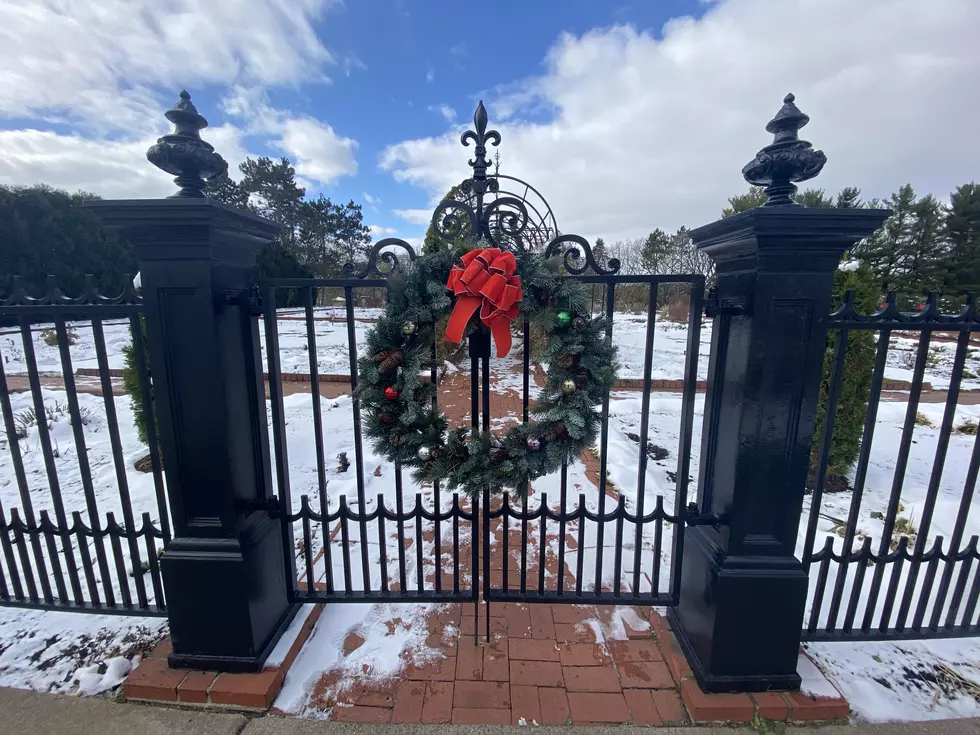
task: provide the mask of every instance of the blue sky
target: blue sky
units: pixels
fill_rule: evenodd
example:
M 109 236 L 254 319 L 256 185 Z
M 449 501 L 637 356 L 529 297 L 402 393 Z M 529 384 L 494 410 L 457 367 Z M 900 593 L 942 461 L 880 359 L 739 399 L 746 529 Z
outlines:
M 407 222 L 391 212 L 430 208 L 430 196 L 416 188 L 403 186 L 378 165 L 386 148 L 397 141 L 440 134 L 452 127 L 469 123 L 479 98 L 493 98 L 501 88 L 542 71 L 548 51 L 562 32 L 579 35 L 596 28 L 628 23 L 657 35 L 666 21 L 675 16 L 701 16 L 708 6 L 698 0 L 674 0 L 620 4 L 580 0 L 538 2 L 515 0 L 484 5 L 485 14 L 466 4 L 444 0 L 372 0 L 352 2 L 328 10 L 313 26 L 337 63 L 326 68 L 330 83 L 268 91 L 270 105 L 329 121 L 338 134 L 357 139 L 358 172 L 326 185 L 311 181 L 307 192 L 364 203 L 366 221 L 408 237 L 423 235 L 425 226 Z M 194 90 L 195 103 L 217 124 L 226 118 L 220 111 L 222 88 Z M 273 156 L 281 154 L 258 139 L 250 140 L 249 151 Z M 456 175 L 460 180 L 467 175 L 467 151 L 460 147 Z M 548 110 L 531 110 L 526 119 L 547 119 Z M 365 201 L 365 192 L 377 203 Z
M 547 196 L 562 231 L 615 240 L 641 237 L 656 227 L 698 226 L 716 218 L 728 197 L 746 189 L 739 170 L 770 139 L 763 128 L 789 91 L 813 121 L 802 133 L 830 159 L 817 184 L 831 191 L 857 184 L 866 197 L 885 197 L 904 183 L 942 198 L 980 172 L 980 147 L 970 145 L 980 113 L 980 97 L 969 93 L 980 73 L 980 3 L 972 0 L 670 0 L 624 3 L 531 0 L 476 4 L 423 0 L 128 0 L 107 13 L 97 0 L 0 0 L 0 184 L 46 184 L 113 197 L 163 197 L 174 190 L 169 178 L 145 162 L 145 149 L 169 127 L 161 114 L 185 87 L 212 125 L 204 135 L 234 166 L 247 155 L 287 155 L 311 193 L 360 202 L 376 235 L 421 239 L 434 202 L 469 173 L 459 137 L 481 97 L 503 138 L 501 172 L 527 179 Z

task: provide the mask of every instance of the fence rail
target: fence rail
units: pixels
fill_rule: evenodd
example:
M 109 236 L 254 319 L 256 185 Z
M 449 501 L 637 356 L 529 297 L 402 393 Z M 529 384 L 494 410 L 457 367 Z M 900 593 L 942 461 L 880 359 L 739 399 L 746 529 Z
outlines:
M 803 638 L 815 640 L 914 638 L 976 635 L 980 630 L 976 615 L 980 586 L 980 566 L 976 568 L 978 536 L 972 535 L 964 546 L 980 464 L 980 440 L 974 438 L 970 461 L 961 491 L 957 494 L 942 488 L 971 334 L 980 329 L 972 297 L 958 314 L 941 314 L 933 294 L 919 313 L 900 313 L 895 294 L 890 292 L 882 309 L 874 315 L 861 315 L 855 310 L 853 294 L 849 294 L 841 308 L 830 317 L 836 340 L 826 398 L 827 416 L 820 439 L 817 469 L 802 559 L 806 570 L 816 564 L 817 576 L 811 583 L 811 601 Z M 836 536 L 827 536 L 821 548 L 816 548 L 835 421 L 852 330 L 874 330 L 877 334 L 868 404 L 846 517 Z M 910 388 L 885 511 L 876 518 L 882 522 L 879 538 L 861 532 L 862 510 L 868 488 L 872 446 L 876 436 L 882 386 L 892 335 L 897 331 L 918 333 Z M 934 332 L 957 333 L 949 385 L 927 480 L 922 487 L 908 488 L 911 454 L 917 431 L 921 395 Z M 913 503 L 921 514 L 917 519 L 900 516 L 904 502 Z M 932 533 L 936 521 L 951 529 L 948 539 Z

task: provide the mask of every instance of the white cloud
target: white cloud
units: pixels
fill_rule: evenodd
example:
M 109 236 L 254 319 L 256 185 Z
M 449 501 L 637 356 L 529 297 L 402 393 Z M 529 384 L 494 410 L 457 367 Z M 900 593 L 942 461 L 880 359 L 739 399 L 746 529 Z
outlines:
M 147 161 L 145 155 L 147 149 L 155 140 L 151 137 L 139 140 L 119 141 L 91 140 L 78 135 L 62 135 L 47 131 L 24 129 L 20 130 L 0 130 L 0 185 L 29 185 L 43 183 L 74 192 L 81 190 L 108 198 L 166 197 L 178 190 L 171 176 L 161 171 Z M 241 131 L 233 125 L 205 129 L 204 136 L 235 170 L 247 154 L 241 142 Z
M 427 209 L 396 209 L 391 212 L 399 218 L 410 224 L 421 225 L 428 225 L 432 217 L 432 211 Z
M 109 8 L 89 0 L 0 0 L 0 116 L 34 121 L 18 130 L 0 131 L 0 183 L 28 184 L 40 181 L 70 190 L 81 188 L 106 196 L 157 196 L 174 192 L 170 178 L 145 161 L 144 152 L 156 137 L 171 130 L 162 112 L 174 102 L 181 86 L 236 85 L 238 113 L 250 122 L 247 132 L 232 124 L 204 130 L 203 137 L 214 145 L 234 169 L 246 154 L 241 140 L 257 124 L 249 117 L 258 112 L 269 143 L 296 159 L 297 172 L 306 179 L 326 183 L 357 170 L 354 152 L 357 142 L 339 135 L 326 122 L 254 105 L 264 103 L 263 87 L 329 81 L 324 70 L 337 62 L 317 37 L 314 24 L 337 0 L 224 0 L 220 2 L 132 0 Z M 69 125 L 73 134 L 61 134 L 46 129 L 53 124 Z M 361 64 L 354 56 L 344 61 L 344 69 Z
M 266 136 L 270 145 L 281 150 L 293 160 L 297 174 L 306 180 L 325 185 L 331 184 L 342 176 L 356 174 L 358 167 L 354 154 L 358 141 L 338 135 L 330 125 L 325 122 L 309 116 L 294 117 L 289 112 L 271 107 L 263 90 L 236 86 L 231 89 L 221 103 L 227 114 L 243 118 L 249 134 Z
M 353 71 L 356 70 L 367 71 L 368 68 L 364 62 L 355 55 L 352 54 L 345 57 L 342 63 L 343 71 L 346 77 L 350 77 Z
M 433 68 L 429 68 L 426 73 L 426 81 L 431 84 L 435 78 L 435 72 Z
M 294 160 L 295 168 L 298 175 L 321 184 L 330 184 L 343 175 L 354 175 L 357 171 L 357 164 L 353 152 L 357 145 L 355 140 L 337 135 L 330 125 L 310 117 L 301 118 L 284 118 L 279 129 L 281 137 L 272 143 Z
M 379 239 L 396 235 L 399 231 L 398 229 L 390 227 L 378 225 L 369 225 L 369 229 L 371 234 L 374 239 Z
M 559 37 L 547 56 L 545 74 L 510 85 L 489 102 L 491 122 L 503 135 L 501 172 L 527 179 L 549 199 L 562 231 L 614 239 L 639 236 L 656 227 L 696 226 L 716 219 L 728 196 L 746 189 L 739 170 L 771 137 L 763 128 L 790 91 L 813 122 L 800 133 L 829 156 L 825 172 L 812 184 L 833 191 L 847 185 L 860 185 L 865 197 L 885 196 L 909 180 L 919 192 L 946 196 L 956 185 L 976 178 L 980 165 L 980 148 L 969 145 L 980 110 L 980 97 L 970 92 L 980 74 L 980 4 L 969 0 L 865 0 L 859 4 L 848 0 L 720 0 L 701 17 L 670 20 L 659 35 L 619 26 Z M 465 161 L 473 150 L 460 148 L 456 131 L 441 136 L 404 141 L 386 149 L 380 163 L 400 181 L 420 186 L 435 201 L 469 172 Z M 499 125 L 502 110 L 514 113 Z
M 375 208 L 381 203 L 381 199 L 378 197 L 376 197 L 367 192 L 362 192 L 362 196 L 367 203 L 371 206 Z
M 229 84 L 240 82 L 269 86 L 326 80 L 325 68 L 336 62 L 317 36 L 313 24 L 335 0 L 224 0 L 220 2 L 133 0 L 111 6 L 89 0 L 0 0 L 0 115 L 43 118 L 62 117 L 96 131 L 119 129 L 127 133 L 136 125 L 159 124 L 160 104 L 153 88 L 166 87 L 175 95 L 180 85 Z
M 457 115 L 456 111 L 450 106 L 446 104 L 441 104 L 436 106 L 431 105 L 427 108 L 431 112 L 435 112 L 439 114 L 449 123 L 453 123 L 456 121 Z

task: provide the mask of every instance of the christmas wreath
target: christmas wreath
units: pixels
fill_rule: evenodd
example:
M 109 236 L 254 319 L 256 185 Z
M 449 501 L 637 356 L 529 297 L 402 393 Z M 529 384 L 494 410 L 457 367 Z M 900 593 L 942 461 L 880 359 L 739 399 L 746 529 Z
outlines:
M 358 396 L 367 434 L 387 459 L 413 469 L 413 478 L 419 482 L 443 481 L 447 488 L 475 495 L 488 489 L 497 493 L 510 488 L 523 495 L 531 480 L 558 470 L 564 462 L 573 463 L 594 440 L 602 419 L 596 409 L 615 380 L 614 348 L 607 341 L 605 316 L 593 318 L 589 312 L 589 294 L 583 283 L 560 275 L 560 258 L 546 258 L 536 253 L 503 251 L 482 241 L 416 258 L 406 272 L 393 271 L 388 278 L 388 306 L 367 338 L 367 354 L 359 360 Z M 446 417 L 431 405 L 437 387 L 420 377 L 432 368 L 435 331 L 440 320 L 448 317 L 445 340 L 458 343 L 475 330 L 490 331 L 500 357 L 508 354 L 511 344 L 511 323 L 520 315 L 548 337 L 543 361 L 549 366 L 546 383 L 532 409 L 535 418 L 498 436 L 472 428 L 449 429 Z

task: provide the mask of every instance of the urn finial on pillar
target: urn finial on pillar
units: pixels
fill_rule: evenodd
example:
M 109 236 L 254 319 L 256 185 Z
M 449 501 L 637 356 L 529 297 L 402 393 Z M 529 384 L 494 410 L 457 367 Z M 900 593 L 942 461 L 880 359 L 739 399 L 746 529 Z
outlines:
M 774 135 L 773 142 L 759 151 L 754 158 L 742 170 L 743 176 L 748 183 L 764 187 L 768 198 L 764 206 L 798 206 L 790 197 L 798 190 L 794 182 L 806 181 L 818 175 L 827 161 L 825 154 L 819 150 L 814 150 L 811 143 L 798 139 L 798 131 L 808 123 L 810 118 L 796 107 L 794 94 L 787 94 L 782 107 L 767 125 L 766 130 Z
M 208 122 L 197 110 L 186 90 L 182 90 L 178 102 L 165 113 L 165 117 L 176 126 L 174 132 L 160 138 L 147 151 L 147 159 L 160 169 L 175 176 L 175 183 L 181 188 L 170 198 L 204 198 L 204 179 L 226 172 L 228 167 L 223 158 L 215 152 L 213 146 L 200 138 L 200 130 L 208 126 Z

